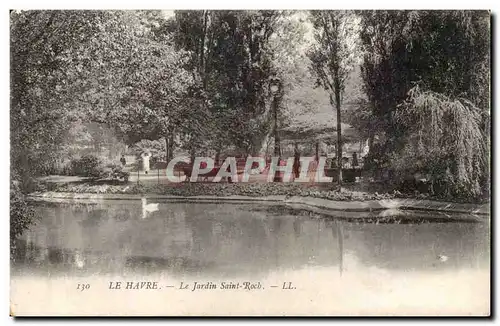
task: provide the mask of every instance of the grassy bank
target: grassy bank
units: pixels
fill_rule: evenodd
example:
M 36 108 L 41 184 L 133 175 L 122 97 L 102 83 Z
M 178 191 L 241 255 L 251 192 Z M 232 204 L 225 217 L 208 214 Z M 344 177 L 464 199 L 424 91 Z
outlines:
M 109 180 L 97 182 L 82 178 L 77 178 L 52 176 L 49 178 L 39 179 L 32 191 L 39 192 L 52 191 L 56 192 L 102 194 L 149 194 L 179 196 L 202 196 L 207 195 L 223 197 L 228 196 L 248 196 L 252 197 L 275 196 L 293 196 L 310 197 L 341 201 L 361 201 L 399 198 L 404 199 L 431 200 L 439 202 L 475 204 L 486 204 L 490 202 L 488 197 L 480 200 L 470 198 L 442 197 L 419 193 L 416 191 L 412 193 L 402 193 L 389 186 L 380 183 L 366 182 L 345 184 L 342 188 L 342 192 L 336 191 L 336 184 L 328 183 L 315 184 L 305 183 L 214 183 L 210 182 L 200 183 L 183 182 L 179 183 L 156 183 L 154 179 L 139 183 L 133 182 L 125 183 L 117 180 L 113 181 Z
M 199 196 L 203 195 L 222 196 L 232 196 L 237 195 L 255 197 L 283 195 L 286 196 L 295 196 L 310 197 L 341 201 L 358 201 L 388 199 L 397 197 L 396 194 L 381 194 L 345 189 L 341 192 L 335 191 L 335 185 L 328 184 L 310 185 L 291 183 L 195 183 L 159 184 L 103 184 L 81 183 L 66 183 L 60 184 L 46 183 L 39 187 L 38 191 L 48 191 L 78 193 L 109 194 L 151 194 L 181 196 Z

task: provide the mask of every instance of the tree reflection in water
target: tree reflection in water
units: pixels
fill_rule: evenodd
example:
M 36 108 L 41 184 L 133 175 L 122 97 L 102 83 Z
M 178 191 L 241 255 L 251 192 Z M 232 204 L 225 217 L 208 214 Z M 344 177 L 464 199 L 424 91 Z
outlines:
M 160 203 L 159 210 L 146 219 L 142 219 L 140 201 L 107 201 L 84 208 L 80 205 L 40 206 L 42 220 L 25 232 L 14 255 L 15 266 L 32 271 L 36 268 L 45 275 L 56 272 L 79 273 L 145 273 L 158 272 L 185 275 L 228 277 L 236 276 L 255 277 L 277 271 L 296 270 L 321 266 L 338 269 L 340 275 L 345 275 L 351 268 L 351 257 L 361 266 L 403 270 L 428 268 L 432 269 L 469 266 L 480 269 L 488 263 L 488 251 L 489 233 L 487 225 L 451 223 L 428 223 L 424 225 L 352 223 L 339 220 L 317 218 L 301 215 L 293 215 L 288 211 L 268 213 L 263 209 L 253 211 L 248 205 L 220 204 Z M 439 262 L 436 257 L 441 254 L 451 258 L 445 263 Z
M 335 230 L 337 234 L 338 243 L 339 249 L 339 270 L 340 276 L 342 276 L 343 270 L 343 266 L 344 246 L 344 238 L 343 225 L 341 221 L 337 220 L 334 221 L 336 222 L 332 224 L 335 226 Z
M 294 232 L 296 240 L 297 239 L 300 237 L 302 229 L 302 223 L 301 219 L 297 218 L 295 218 L 293 224 Z

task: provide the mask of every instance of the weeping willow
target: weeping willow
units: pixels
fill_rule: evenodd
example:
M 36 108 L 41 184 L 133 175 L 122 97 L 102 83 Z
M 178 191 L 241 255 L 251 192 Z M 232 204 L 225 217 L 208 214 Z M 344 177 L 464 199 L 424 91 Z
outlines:
M 406 128 L 406 145 L 397 155 L 393 156 L 393 163 L 396 168 L 423 172 L 430 176 L 431 180 L 440 182 L 444 186 L 447 195 L 477 197 L 482 194 L 482 187 L 488 172 L 489 143 L 484 130 L 484 119 L 482 111 L 471 102 L 462 98 L 452 99 L 442 94 L 430 91 L 423 91 L 417 86 L 411 89 L 405 102 L 398 107 L 394 114 L 395 121 Z

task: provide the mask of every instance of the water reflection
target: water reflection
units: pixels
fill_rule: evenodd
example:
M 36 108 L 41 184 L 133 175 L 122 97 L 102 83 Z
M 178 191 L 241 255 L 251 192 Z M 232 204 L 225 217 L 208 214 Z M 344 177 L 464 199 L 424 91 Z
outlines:
M 344 244 L 344 240 L 342 223 L 338 220 L 335 220 L 332 224 L 332 233 L 334 240 L 336 237 L 338 241 L 338 245 L 339 251 L 338 249 L 339 255 L 339 272 L 342 276 L 343 268 Z
M 29 229 L 17 243 L 12 266 L 13 272 L 18 274 L 35 273 L 45 275 L 60 274 L 77 275 L 94 274 L 161 273 L 178 275 L 257 278 L 267 274 L 287 270 L 297 270 L 317 266 L 332 268 L 342 276 L 354 270 L 375 267 L 391 271 L 461 269 L 466 268 L 489 269 L 489 226 L 483 223 L 366 224 L 291 214 L 284 209 L 281 215 L 257 209 L 250 205 L 174 203 L 159 202 L 157 210 L 149 212 L 147 219 L 143 218 L 143 204 L 139 201 L 107 201 L 96 204 L 64 205 L 42 204 L 38 207 L 44 219 Z M 272 210 L 279 211 L 279 207 L 272 206 Z

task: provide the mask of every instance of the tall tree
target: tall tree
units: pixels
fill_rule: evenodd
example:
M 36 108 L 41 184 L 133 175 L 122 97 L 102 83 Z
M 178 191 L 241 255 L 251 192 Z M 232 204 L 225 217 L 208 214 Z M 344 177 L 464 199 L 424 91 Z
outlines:
M 69 125 L 68 121 L 75 118 L 75 112 L 69 103 L 66 91 L 73 80 L 66 69 L 71 65 L 71 52 L 83 42 L 90 40 L 90 35 L 99 32 L 99 24 L 105 15 L 99 12 L 91 12 L 29 11 L 18 12 L 12 11 L 11 16 L 11 134 L 11 166 L 14 174 L 26 181 L 31 176 L 43 173 L 56 156 L 59 143 Z M 89 20 L 96 23 L 88 24 Z
M 10 15 L 11 42 L 10 47 L 11 115 L 11 228 L 16 236 L 31 218 L 22 194 L 33 190 L 32 183 L 34 177 L 47 173 L 65 150 L 63 140 L 75 122 L 98 122 L 109 126 L 118 131 L 126 141 L 133 142 L 135 138 L 151 138 L 163 134 L 165 128 L 174 125 L 182 126 L 184 121 L 192 121 L 190 116 L 177 114 L 189 101 L 183 99 L 191 79 L 182 68 L 183 53 L 174 50 L 167 39 L 156 33 L 162 16 L 156 11 L 13 11 Z
M 178 47 L 189 52 L 191 56 L 188 66 L 197 81 L 197 90 L 201 97 L 200 110 L 205 110 L 212 118 L 208 125 L 213 129 L 210 133 L 216 135 L 212 140 L 212 145 L 216 148 L 232 145 L 248 153 L 258 151 L 262 137 L 267 131 L 267 118 L 268 112 L 266 104 L 269 99 L 268 80 L 273 72 L 272 59 L 272 50 L 269 46 L 269 41 L 275 30 L 281 13 L 277 11 L 177 11 L 175 18 L 168 28 L 173 34 Z
M 452 193 L 476 197 L 479 189 L 488 186 L 487 150 L 481 146 L 475 147 L 480 158 L 463 147 L 475 143 L 488 143 L 489 81 L 489 13 L 484 11 L 361 11 L 361 36 L 364 53 L 362 72 L 364 87 L 374 117 L 384 134 L 386 140 L 382 145 L 380 160 L 399 167 L 400 172 L 411 171 L 427 172 L 436 180 L 443 182 Z M 448 138 L 446 145 L 455 144 L 460 150 L 443 146 L 435 151 L 431 145 L 439 143 Z M 445 125 L 452 128 L 445 133 L 437 132 L 433 127 Z M 426 114 L 441 121 L 426 122 Z M 418 135 L 436 138 L 431 141 L 423 141 Z M 406 155 L 411 148 L 423 150 L 413 151 L 416 156 Z M 459 138 L 466 131 L 471 138 Z M 454 135 L 462 140 L 455 142 L 450 135 Z M 430 102 L 434 105 L 430 113 Z M 452 113 L 461 116 L 453 118 Z M 481 132 L 476 129 L 478 122 Z M 478 121 L 476 112 L 480 112 Z
M 133 143 L 143 138 L 159 138 L 173 125 L 183 126 L 191 117 L 177 113 L 188 106 L 189 101 L 184 99 L 192 79 L 182 67 L 183 53 L 176 51 L 167 38 L 155 32 L 162 19 L 158 12 L 150 11 L 25 11 L 11 14 L 11 117 L 12 166 L 20 171 L 20 175 L 34 175 L 43 173 L 47 166 L 57 155 L 61 137 L 65 135 L 72 121 L 97 122 L 109 125 L 121 134 L 126 142 Z
M 346 81 L 355 61 L 356 27 L 354 12 L 345 11 L 311 11 L 311 18 L 314 28 L 314 36 L 316 43 L 311 50 L 309 54 L 311 62 L 311 68 L 317 77 L 317 84 L 321 86 L 328 92 L 331 105 L 335 108 L 337 116 L 337 156 L 338 178 L 339 191 L 341 191 L 342 181 L 342 163 L 341 108 Z

